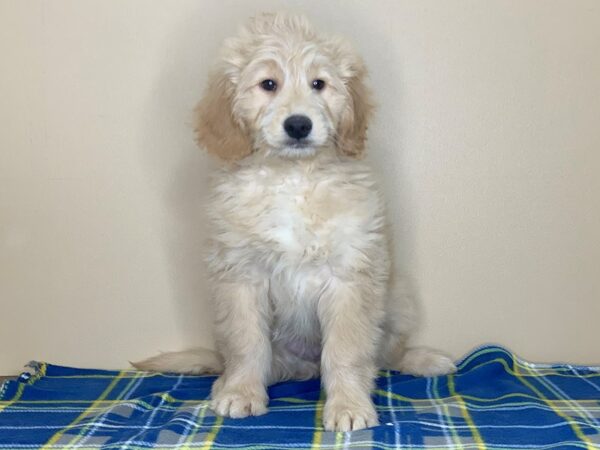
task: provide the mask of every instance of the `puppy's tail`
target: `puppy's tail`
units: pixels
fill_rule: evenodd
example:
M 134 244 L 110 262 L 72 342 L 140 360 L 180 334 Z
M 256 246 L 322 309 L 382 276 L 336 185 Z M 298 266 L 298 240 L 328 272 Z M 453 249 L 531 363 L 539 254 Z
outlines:
M 165 372 L 185 374 L 218 374 L 223 372 L 223 364 L 219 354 L 214 351 L 202 348 L 197 348 L 183 351 L 160 353 L 160 354 L 138 362 L 130 362 L 132 366 L 139 370 L 157 372 Z

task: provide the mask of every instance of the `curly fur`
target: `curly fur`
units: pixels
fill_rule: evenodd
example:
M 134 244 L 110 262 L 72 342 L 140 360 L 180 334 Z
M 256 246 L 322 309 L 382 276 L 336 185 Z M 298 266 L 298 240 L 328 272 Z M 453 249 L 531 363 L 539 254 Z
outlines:
M 427 349 L 407 349 L 406 343 L 415 323 L 414 308 L 392 269 L 383 201 L 368 165 L 360 160 L 365 148 L 367 126 L 372 109 L 364 62 L 344 40 L 317 33 L 303 17 L 268 13 L 252 19 L 237 36 L 226 41 L 220 63 L 211 76 L 206 93 L 198 107 L 197 138 L 200 145 L 227 162 L 214 176 L 208 212 L 213 231 L 207 260 L 216 312 L 216 354 L 194 351 L 165 354 L 134 364 L 141 369 L 192 373 L 223 372 L 212 390 L 212 408 L 219 414 L 236 418 L 267 412 L 266 386 L 279 381 L 321 376 L 327 395 L 323 418 L 325 429 L 347 431 L 375 425 L 378 421 L 370 396 L 378 366 L 420 375 L 438 375 L 455 369 L 446 356 Z M 312 120 L 312 130 L 301 146 L 289 139 L 282 124 L 288 116 L 302 113 Z M 263 79 L 273 79 L 278 87 L 272 92 L 260 88 Z M 315 78 L 325 81 L 325 88 L 317 91 L 310 84 Z

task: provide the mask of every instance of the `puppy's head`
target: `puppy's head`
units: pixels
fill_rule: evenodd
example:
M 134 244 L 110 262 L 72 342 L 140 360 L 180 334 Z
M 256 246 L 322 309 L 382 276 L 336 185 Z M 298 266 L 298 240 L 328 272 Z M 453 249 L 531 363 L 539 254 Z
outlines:
M 198 120 L 196 128 L 198 142 L 210 152 L 226 160 L 238 160 L 258 150 L 269 156 L 288 158 L 310 158 L 325 147 L 335 146 L 340 153 L 357 157 L 361 155 L 364 149 L 368 119 L 372 108 L 364 81 L 366 70 L 361 59 L 344 40 L 318 35 L 303 17 L 278 14 L 264 14 L 253 19 L 240 31 L 239 35 L 226 41 L 220 63 L 211 76 L 205 94 L 198 107 Z

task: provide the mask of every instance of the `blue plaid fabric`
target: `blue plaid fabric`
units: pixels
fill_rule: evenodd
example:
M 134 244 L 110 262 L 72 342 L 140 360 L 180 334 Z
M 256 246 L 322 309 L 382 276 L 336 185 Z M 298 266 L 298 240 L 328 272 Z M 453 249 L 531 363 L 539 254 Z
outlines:
M 444 449 L 453 448 L 476 449 L 539 449 L 600 448 L 600 368 L 567 365 L 544 365 L 527 363 L 501 347 L 487 346 L 476 350 L 459 362 L 459 370 L 455 375 L 433 378 L 418 378 L 387 371 L 381 372 L 373 396 L 379 413 L 380 425 L 374 428 L 348 433 L 325 432 L 322 427 L 323 396 L 318 380 L 280 383 L 270 388 L 269 414 L 238 420 L 216 417 L 206 404 L 214 376 L 178 376 L 129 371 L 119 372 L 70 368 L 35 362 L 33 374 L 23 374 L 18 380 L 5 383 L 0 394 L 0 448 L 21 449 L 134 449 L 151 448 L 174 449 Z

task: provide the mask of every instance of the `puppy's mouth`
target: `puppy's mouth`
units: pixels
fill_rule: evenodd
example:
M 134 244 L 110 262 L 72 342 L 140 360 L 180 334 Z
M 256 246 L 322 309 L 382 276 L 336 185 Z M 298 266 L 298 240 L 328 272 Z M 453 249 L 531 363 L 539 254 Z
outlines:
M 314 145 L 311 141 L 303 139 L 302 140 L 290 139 L 285 142 L 285 146 L 296 150 L 300 150 L 312 147 Z
M 312 140 L 307 140 L 303 139 L 299 140 L 293 139 L 285 140 L 282 146 L 278 148 L 277 153 L 279 156 L 288 159 L 299 159 L 310 158 L 314 156 L 317 148 L 315 144 Z

